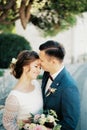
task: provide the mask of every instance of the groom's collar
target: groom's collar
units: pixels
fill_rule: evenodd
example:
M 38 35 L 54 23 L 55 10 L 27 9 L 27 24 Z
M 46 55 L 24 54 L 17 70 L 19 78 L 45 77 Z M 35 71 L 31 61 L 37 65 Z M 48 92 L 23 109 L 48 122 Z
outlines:
M 52 75 L 51 76 L 54 80 L 56 76 L 63 70 L 64 66 L 62 66 L 61 69 Z

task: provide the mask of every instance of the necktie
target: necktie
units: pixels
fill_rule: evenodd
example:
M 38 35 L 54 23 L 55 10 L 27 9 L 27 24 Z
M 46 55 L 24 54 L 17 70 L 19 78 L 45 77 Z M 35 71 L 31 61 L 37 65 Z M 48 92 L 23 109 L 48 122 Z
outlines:
M 51 80 L 52 82 L 53 80 L 53 79 L 51 75 L 49 75 L 49 77 Z

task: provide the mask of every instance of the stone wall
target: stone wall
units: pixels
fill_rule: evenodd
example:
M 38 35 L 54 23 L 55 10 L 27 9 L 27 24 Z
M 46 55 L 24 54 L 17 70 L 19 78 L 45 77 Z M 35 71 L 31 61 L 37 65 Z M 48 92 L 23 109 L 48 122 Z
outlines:
M 16 79 L 10 74 L 10 70 L 8 69 L 9 70 L 4 70 L 4 76 L 2 77 L 0 77 L 0 104 L 3 105 L 4 105 L 4 101 L 8 94 L 14 86 L 14 85 L 16 81 Z
M 2 119 L 4 108 L 4 106 L 6 98 L 11 90 L 14 86 L 14 85 L 17 81 L 10 73 L 9 68 L 8 70 L 4 70 L 4 76 L 2 77 L 0 77 L 0 130 L 4 130 L 2 123 Z

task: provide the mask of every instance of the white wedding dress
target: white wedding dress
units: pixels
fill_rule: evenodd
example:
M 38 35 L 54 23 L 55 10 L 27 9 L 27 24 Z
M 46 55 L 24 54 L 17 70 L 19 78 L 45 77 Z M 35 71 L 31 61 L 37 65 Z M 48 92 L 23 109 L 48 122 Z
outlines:
M 20 120 L 27 118 L 29 115 L 29 113 L 35 114 L 40 113 L 42 113 L 43 109 L 43 102 L 42 97 L 41 88 L 39 84 L 36 80 L 33 80 L 32 84 L 36 87 L 35 88 L 32 92 L 24 93 L 16 90 L 12 90 L 9 95 L 7 99 L 6 98 L 5 108 L 3 116 L 3 124 L 6 130 L 17 130 L 19 129 L 18 126 L 17 122 Z

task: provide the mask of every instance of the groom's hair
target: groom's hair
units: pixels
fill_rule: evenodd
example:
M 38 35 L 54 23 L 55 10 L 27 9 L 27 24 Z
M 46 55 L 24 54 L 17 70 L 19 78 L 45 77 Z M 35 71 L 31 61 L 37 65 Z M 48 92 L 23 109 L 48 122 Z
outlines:
M 57 58 L 58 59 L 63 60 L 65 55 L 65 50 L 62 44 L 61 44 L 56 41 L 50 40 L 40 45 L 39 48 L 40 51 L 44 51 L 46 55 L 47 54 L 48 56 L 52 56 Z

